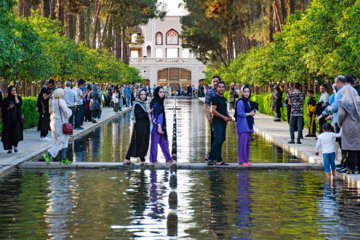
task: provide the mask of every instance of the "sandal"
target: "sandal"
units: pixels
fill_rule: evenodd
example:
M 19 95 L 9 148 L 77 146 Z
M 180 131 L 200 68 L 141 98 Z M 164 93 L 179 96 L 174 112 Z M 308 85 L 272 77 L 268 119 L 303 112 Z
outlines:
M 141 162 L 140 165 L 143 166 L 147 166 L 147 163 L 145 162 Z
M 223 162 L 219 162 L 215 164 L 218 166 L 223 165 L 223 166 L 228 165 L 230 164 Z M 218 164 L 219 163 L 221 164 Z
M 133 165 L 135 165 L 133 163 L 129 161 L 130 162 L 124 162 L 123 164 L 128 166 Z

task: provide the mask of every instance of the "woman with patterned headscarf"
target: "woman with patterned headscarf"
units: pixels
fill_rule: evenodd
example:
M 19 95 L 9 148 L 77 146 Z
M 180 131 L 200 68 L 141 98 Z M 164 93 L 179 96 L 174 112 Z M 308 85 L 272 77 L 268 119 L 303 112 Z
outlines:
M 130 160 L 131 157 L 139 157 L 141 161 L 141 165 L 145 165 L 145 157 L 147 153 L 149 145 L 150 129 L 150 119 L 148 114 L 152 111 L 147 109 L 147 95 L 145 89 L 139 90 L 137 99 L 134 104 L 132 108 L 131 117 L 132 122 L 134 123 L 132 127 L 132 132 L 130 145 L 124 161 L 124 165 L 130 165 L 132 164 Z

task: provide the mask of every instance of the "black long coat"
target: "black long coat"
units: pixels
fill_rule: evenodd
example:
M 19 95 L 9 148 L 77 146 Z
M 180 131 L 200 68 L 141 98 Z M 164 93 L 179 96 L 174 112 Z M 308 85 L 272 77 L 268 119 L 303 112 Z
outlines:
M 128 150 L 127 157 L 145 157 L 147 153 L 149 145 L 150 131 L 150 123 L 148 113 L 144 111 L 144 109 L 138 104 L 135 105 L 134 113 L 136 122 L 133 126 L 131 140 L 131 142 Z
M 20 96 L 19 98 L 18 96 L 19 104 L 15 104 L 14 108 L 7 110 L 11 103 L 11 100 L 15 101 L 9 97 L 6 97 L 3 101 L 2 108 L 3 126 L 2 135 L 2 139 L 3 145 L 5 150 L 9 150 L 12 149 L 12 146 L 17 146 L 18 142 L 23 140 L 23 134 L 22 115 L 21 108 L 22 104 L 22 100 Z

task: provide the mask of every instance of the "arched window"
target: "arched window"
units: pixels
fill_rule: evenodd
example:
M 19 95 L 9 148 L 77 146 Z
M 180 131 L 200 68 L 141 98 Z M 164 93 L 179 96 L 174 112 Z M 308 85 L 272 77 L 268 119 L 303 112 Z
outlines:
M 161 32 L 157 32 L 155 36 L 156 38 L 156 45 L 163 45 L 163 34 Z
M 147 57 L 151 58 L 151 47 L 149 46 L 147 46 Z
M 173 29 L 169 30 L 166 34 L 166 44 L 169 45 L 178 45 L 179 43 L 179 35 L 177 31 Z

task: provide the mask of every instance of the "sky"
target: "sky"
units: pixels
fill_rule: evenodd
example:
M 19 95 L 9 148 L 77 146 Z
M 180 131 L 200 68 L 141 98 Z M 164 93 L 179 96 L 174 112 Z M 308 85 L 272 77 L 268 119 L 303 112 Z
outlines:
M 161 2 L 165 3 L 167 6 L 167 15 L 170 16 L 178 16 L 185 15 L 186 13 L 186 12 L 183 8 L 179 8 L 178 5 L 183 1 L 181 0 L 161 0 Z

